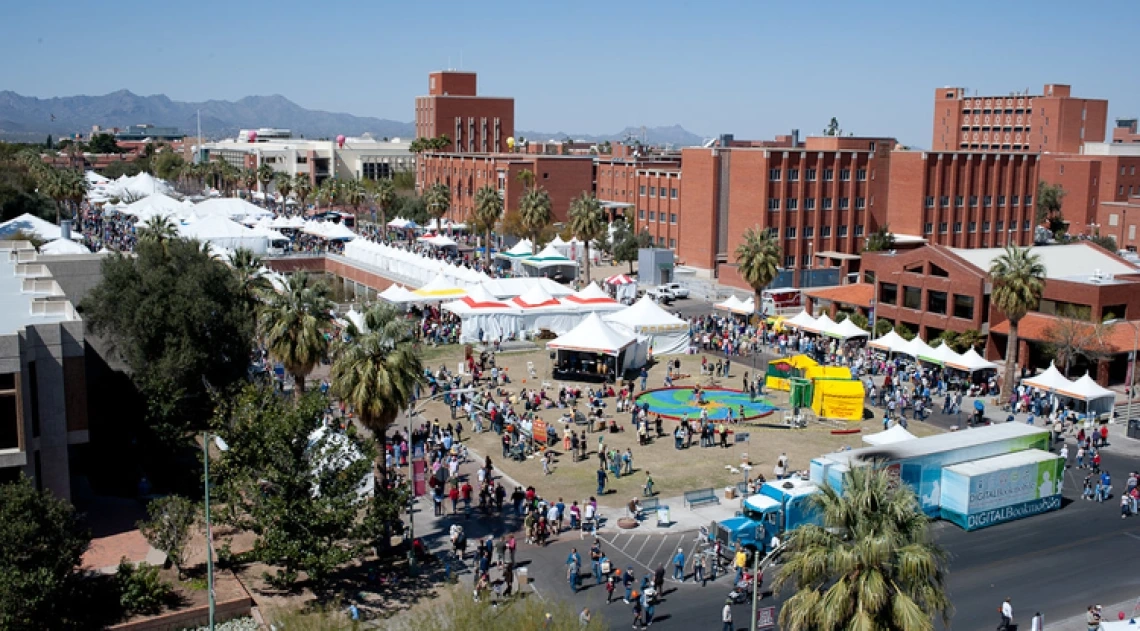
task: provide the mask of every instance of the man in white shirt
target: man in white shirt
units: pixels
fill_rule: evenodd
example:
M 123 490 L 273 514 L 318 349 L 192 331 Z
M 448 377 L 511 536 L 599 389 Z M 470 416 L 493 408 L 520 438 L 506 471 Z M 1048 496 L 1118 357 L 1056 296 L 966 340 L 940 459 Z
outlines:
M 999 630 L 1009 629 L 1012 624 L 1013 618 L 1013 612 L 1011 602 L 1011 598 L 1007 597 L 1000 607 L 1001 618 L 1002 618 Z
M 734 631 L 732 623 L 732 613 L 731 606 L 732 602 L 731 599 L 726 599 L 725 604 L 722 610 L 722 615 L 723 631 Z

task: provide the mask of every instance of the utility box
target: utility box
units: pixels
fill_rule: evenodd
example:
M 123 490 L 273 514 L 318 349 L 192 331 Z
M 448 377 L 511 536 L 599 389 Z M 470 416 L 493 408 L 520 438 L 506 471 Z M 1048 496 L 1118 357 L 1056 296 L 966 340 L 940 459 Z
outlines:
M 1127 437 L 1135 439 L 1140 439 L 1140 419 L 1130 419 L 1128 422 L 1127 433 Z
M 674 262 L 673 252 L 667 249 L 655 248 L 640 248 L 638 258 L 638 284 L 643 287 L 651 287 L 673 282 Z

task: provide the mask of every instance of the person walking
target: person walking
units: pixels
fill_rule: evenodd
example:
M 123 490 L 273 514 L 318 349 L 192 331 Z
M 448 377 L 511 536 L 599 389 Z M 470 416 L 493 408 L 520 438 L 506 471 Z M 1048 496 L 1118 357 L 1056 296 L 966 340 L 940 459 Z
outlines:
M 607 578 L 606 582 L 605 587 L 607 593 L 606 600 L 607 605 L 612 601 L 613 593 L 615 589 L 615 578 L 612 576 Z
M 631 599 L 634 587 L 635 579 L 634 571 L 632 566 L 627 566 L 626 572 L 622 575 L 623 585 L 625 592 L 623 600 L 626 604 L 629 604 Z
M 653 600 L 651 599 L 643 592 L 641 596 L 644 614 L 644 621 L 642 629 L 646 629 L 652 625 L 654 619 L 655 605 Z
M 654 572 L 653 582 L 655 591 L 659 594 L 661 594 L 663 590 L 664 579 L 665 575 L 665 569 L 663 565 L 659 563 L 657 568 Z
M 633 623 L 631 627 L 635 629 L 640 628 L 644 628 L 643 611 L 640 598 L 636 598 L 632 604 Z
M 739 583 L 743 577 L 744 569 L 747 563 L 747 554 L 742 547 L 736 551 L 734 558 L 734 566 L 736 573 L 734 581 L 734 584 Z
M 579 589 L 579 575 L 581 564 L 581 560 L 575 547 L 571 551 L 567 559 L 568 569 L 568 578 L 572 592 L 576 594 Z
M 998 627 L 998 631 L 1008 631 L 1011 627 L 1013 620 L 1013 611 L 1011 603 L 1011 598 L 1007 597 L 1001 605 L 999 609 L 1001 617 L 1001 622 Z
M 685 576 L 684 572 L 685 562 L 685 556 L 682 549 L 679 547 L 673 559 L 673 580 L 680 580 L 683 584 Z
M 704 574 L 704 564 L 702 559 L 702 555 L 694 554 L 692 560 L 692 571 L 694 582 L 700 582 L 703 587 L 705 583 Z
M 731 604 L 732 606 L 732 601 L 730 598 L 726 600 L 721 613 L 722 627 L 722 631 L 734 631 L 732 613 Z
M 607 474 L 604 466 L 599 466 L 599 467 L 596 473 L 597 479 L 597 495 L 604 495 L 607 479 Z
M 646 481 L 643 488 L 643 492 L 645 497 L 654 497 L 654 484 L 653 479 L 650 472 L 646 470 Z
M 508 563 L 512 568 L 515 564 L 515 554 L 517 543 L 514 535 L 510 534 L 508 539 L 506 545 L 508 557 Z

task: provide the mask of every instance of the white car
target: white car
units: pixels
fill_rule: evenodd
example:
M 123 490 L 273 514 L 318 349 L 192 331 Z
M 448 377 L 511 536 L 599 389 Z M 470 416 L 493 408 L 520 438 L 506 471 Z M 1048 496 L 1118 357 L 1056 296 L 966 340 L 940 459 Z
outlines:
M 667 304 L 673 302 L 677 297 L 671 289 L 666 285 L 662 285 L 650 289 L 645 293 L 659 303 Z
M 683 298 L 687 299 L 689 296 L 689 289 L 679 283 L 674 282 L 663 285 L 662 287 L 669 289 L 676 298 Z

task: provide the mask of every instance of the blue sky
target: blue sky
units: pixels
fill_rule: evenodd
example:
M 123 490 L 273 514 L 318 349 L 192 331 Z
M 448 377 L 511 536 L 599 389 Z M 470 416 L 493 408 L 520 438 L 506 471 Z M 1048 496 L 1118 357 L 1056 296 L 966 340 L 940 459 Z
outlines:
M 1128 25 L 1136 19 L 1136 5 L 1124 2 L 1078 3 L 1043 0 L 1032 2 L 884 2 L 643 1 L 348 2 L 205 0 L 191 3 L 57 0 L 5 3 L 0 31 L 0 88 L 40 97 L 105 93 L 124 88 L 140 94 L 164 93 L 177 100 L 234 99 L 253 94 L 281 94 L 306 107 L 411 121 L 415 96 L 426 92 L 428 71 L 453 66 L 479 72 L 480 93 L 515 97 L 518 129 L 612 134 L 627 125 L 681 125 L 697 134 L 735 133 L 737 137 L 764 138 L 796 128 L 816 135 L 834 115 L 846 130 L 862 135 L 892 135 L 909 144 L 929 146 L 934 88 L 949 84 L 1001 95 L 1015 90 L 1039 91 L 1044 83 L 1070 83 L 1078 96 L 1110 99 L 1110 118 L 1140 115 L 1140 89 Z

